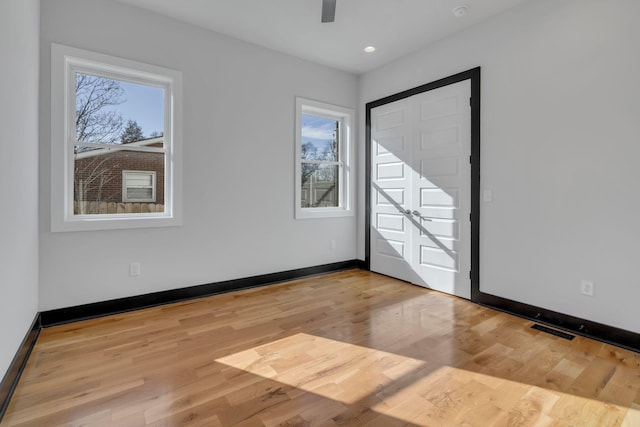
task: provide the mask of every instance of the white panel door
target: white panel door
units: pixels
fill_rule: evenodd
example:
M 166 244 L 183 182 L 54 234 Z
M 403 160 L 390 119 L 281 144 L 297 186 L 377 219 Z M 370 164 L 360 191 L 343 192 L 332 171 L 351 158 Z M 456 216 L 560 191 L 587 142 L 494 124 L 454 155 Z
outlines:
M 414 266 L 418 279 L 417 284 L 466 298 L 470 298 L 471 290 L 469 273 L 471 253 L 470 207 L 471 203 L 471 167 L 470 163 L 471 149 L 470 139 L 471 135 L 470 79 L 455 84 L 446 86 L 427 92 L 416 97 L 417 120 L 414 124 L 419 139 L 413 147 L 414 178 L 412 182 L 413 205 L 412 210 L 418 210 L 420 225 L 414 229 L 412 244 Z
M 411 215 L 404 212 L 411 207 L 411 190 L 413 174 L 408 161 L 414 144 L 411 124 L 413 120 L 410 100 L 402 100 L 373 109 L 371 122 L 372 132 L 372 166 L 371 231 L 370 240 L 371 266 L 372 270 L 410 282 L 416 281 L 411 264 L 412 250 L 411 245 Z
M 371 270 L 409 281 L 416 284 L 470 299 L 471 287 L 469 276 L 471 253 L 470 212 L 471 200 L 471 169 L 470 161 L 471 141 L 470 80 L 460 82 L 422 93 L 406 99 L 372 109 L 372 167 Z M 375 168 L 380 164 L 379 149 L 380 142 L 401 138 L 407 144 L 397 153 L 388 148 L 384 155 L 398 163 L 395 168 L 404 168 L 407 181 L 403 194 L 404 205 L 398 206 L 410 212 L 402 215 L 397 208 L 394 217 L 402 217 L 403 228 L 390 237 L 379 207 L 376 202 L 381 185 Z M 403 253 L 404 267 L 409 270 L 398 274 L 383 257 L 385 253 L 373 249 L 392 246 L 397 241 L 403 241 Z M 402 111 L 406 119 L 401 126 L 388 129 L 383 133 L 378 129 L 387 112 Z M 384 240 L 393 236 L 393 241 L 385 246 Z

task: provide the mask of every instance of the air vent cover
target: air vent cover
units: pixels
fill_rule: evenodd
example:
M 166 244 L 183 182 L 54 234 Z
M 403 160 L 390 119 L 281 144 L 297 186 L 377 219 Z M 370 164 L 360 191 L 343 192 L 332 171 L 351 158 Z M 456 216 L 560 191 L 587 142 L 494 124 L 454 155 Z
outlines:
M 567 340 L 572 340 L 576 337 L 575 336 L 567 333 L 550 328 L 537 324 L 535 324 L 530 328 L 535 329 Z

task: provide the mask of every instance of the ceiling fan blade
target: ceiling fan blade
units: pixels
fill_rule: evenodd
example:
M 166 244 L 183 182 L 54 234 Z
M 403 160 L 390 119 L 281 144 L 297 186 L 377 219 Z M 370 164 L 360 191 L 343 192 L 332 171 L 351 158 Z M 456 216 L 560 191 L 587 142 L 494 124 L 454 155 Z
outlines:
M 322 16 L 321 21 L 322 23 L 333 22 L 335 18 L 336 0 L 323 0 L 322 7 Z

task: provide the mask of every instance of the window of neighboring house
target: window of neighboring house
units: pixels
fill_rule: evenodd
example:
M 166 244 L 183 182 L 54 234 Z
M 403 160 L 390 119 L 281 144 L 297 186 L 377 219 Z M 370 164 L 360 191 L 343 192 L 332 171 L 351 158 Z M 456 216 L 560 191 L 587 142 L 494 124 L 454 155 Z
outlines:
M 181 72 L 64 46 L 52 44 L 52 153 L 52 178 L 51 217 L 52 231 L 67 231 L 177 225 L 181 223 L 180 185 L 181 171 Z
M 150 171 L 134 171 L 124 170 L 122 178 L 123 182 L 122 193 L 122 202 L 155 202 L 156 198 L 156 172 Z
M 353 111 L 345 108 L 306 99 L 296 98 L 296 185 L 295 210 L 296 218 L 314 218 L 352 215 L 351 200 L 351 186 L 350 169 Z

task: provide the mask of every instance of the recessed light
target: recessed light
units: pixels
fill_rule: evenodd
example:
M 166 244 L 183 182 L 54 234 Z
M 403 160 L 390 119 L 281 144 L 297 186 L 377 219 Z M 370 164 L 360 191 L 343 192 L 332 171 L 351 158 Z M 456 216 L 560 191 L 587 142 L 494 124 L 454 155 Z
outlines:
M 368 53 L 372 53 L 375 52 L 376 48 L 373 46 L 368 46 L 364 48 L 364 52 Z
M 453 15 L 457 17 L 461 17 L 465 15 L 466 15 L 467 11 L 468 11 L 469 7 L 468 5 L 460 5 L 451 10 L 453 14 Z

